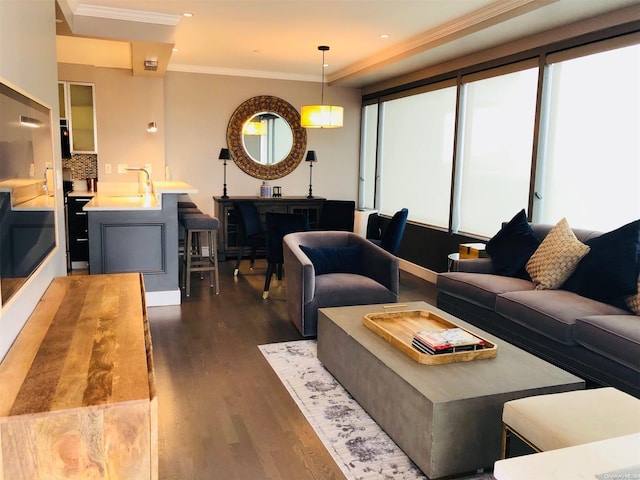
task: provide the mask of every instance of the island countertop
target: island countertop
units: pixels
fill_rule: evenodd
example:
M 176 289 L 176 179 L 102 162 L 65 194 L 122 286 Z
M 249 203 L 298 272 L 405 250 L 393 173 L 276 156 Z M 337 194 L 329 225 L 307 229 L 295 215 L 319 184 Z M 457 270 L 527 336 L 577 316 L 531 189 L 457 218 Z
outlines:
M 93 199 L 86 204 L 82 209 L 86 211 L 109 211 L 132 210 L 162 210 L 162 195 L 167 194 L 183 194 L 196 193 L 199 191 L 192 186 L 182 181 L 154 181 L 152 184 L 152 193 L 148 194 L 141 194 L 137 192 L 124 191 L 122 192 L 115 191 L 99 192 L 93 193 Z

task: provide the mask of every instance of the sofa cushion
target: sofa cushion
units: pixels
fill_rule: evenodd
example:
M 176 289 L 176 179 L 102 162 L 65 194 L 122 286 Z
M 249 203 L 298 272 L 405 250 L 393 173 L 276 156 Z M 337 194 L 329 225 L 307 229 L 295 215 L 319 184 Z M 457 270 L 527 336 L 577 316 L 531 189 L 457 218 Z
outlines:
M 527 278 L 526 272 L 524 268 L 528 260 L 538 247 L 540 243 L 540 241 L 531 228 L 527 220 L 526 214 L 523 208 L 506 224 L 502 228 L 494 237 L 490 239 L 486 246 L 486 251 L 493 261 L 495 270 L 498 275 L 517 276 Z
M 640 316 L 630 315 L 611 315 L 582 317 L 577 319 L 574 329 L 574 339 L 586 348 L 640 372 Z
M 353 244 L 353 245 L 342 247 L 335 247 L 313 248 L 301 245 L 300 248 L 311 261 L 314 267 L 315 275 L 321 275 L 333 273 L 360 273 L 362 269 L 361 266 L 361 256 L 362 244 Z
M 572 292 L 561 290 L 531 290 L 499 294 L 496 300 L 495 311 L 505 317 L 545 336 L 566 345 L 576 345 L 573 335 L 574 324 L 577 318 L 595 315 L 624 315 L 629 313 L 624 310 L 611 305 L 583 297 Z
M 582 258 L 589 252 L 590 248 L 578 240 L 572 231 L 566 219 L 562 218 L 545 238 L 526 264 L 526 269 L 538 289 L 555 289 L 560 287 L 574 271 Z
M 638 278 L 640 271 L 640 219 L 598 237 L 590 239 L 585 242 L 591 249 L 577 267 L 572 276 L 568 279 L 563 288 L 593 299 L 611 303 L 617 299 L 637 293 L 638 289 Z
M 496 296 L 501 293 L 513 291 L 526 290 L 534 290 L 534 283 L 522 279 L 490 274 L 485 274 L 461 272 L 448 272 L 439 274 L 437 278 L 437 288 L 441 291 L 449 295 L 462 299 L 479 306 L 487 309 L 494 310 L 495 306 Z

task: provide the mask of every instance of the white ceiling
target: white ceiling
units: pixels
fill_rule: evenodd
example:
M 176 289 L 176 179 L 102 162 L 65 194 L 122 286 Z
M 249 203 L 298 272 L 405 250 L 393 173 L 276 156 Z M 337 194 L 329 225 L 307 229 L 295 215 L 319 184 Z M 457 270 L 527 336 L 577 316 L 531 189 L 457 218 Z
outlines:
M 290 0 L 281 1 L 260 0 L 57 0 L 65 22 L 58 24 L 58 61 L 132 69 L 139 72 L 143 58 L 158 57 L 161 63 L 159 74 L 163 74 L 165 65 L 170 70 L 314 81 L 321 80 L 322 53 L 317 50 L 318 45 L 328 45 L 326 77 L 332 84 L 359 88 L 461 56 L 574 22 L 626 7 L 640 8 L 640 0 Z M 191 12 L 193 17 L 182 17 L 183 12 Z M 380 38 L 380 34 L 389 34 L 389 39 Z M 171 52 L 173 45 L 180 50 Z

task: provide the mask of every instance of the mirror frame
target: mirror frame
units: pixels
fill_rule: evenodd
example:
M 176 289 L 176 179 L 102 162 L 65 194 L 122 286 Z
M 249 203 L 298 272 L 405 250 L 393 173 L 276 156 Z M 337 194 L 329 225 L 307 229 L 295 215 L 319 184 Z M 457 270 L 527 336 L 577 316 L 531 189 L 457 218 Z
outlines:
M 305 154 L 307 143 L 307 136 L 306 131 L 300 124 L 300 114 L 292 105 L 280 98 L 272 96 L 256 96 L 245 101 L 235 110 L 230 118 L 227 128 L 227 142 L 232 158 L 241 170 L 253 177 L 266 180 L 282 178 L 292 172 L 301 162 Z M 261 112 L 272 112 L 283 118 L 288 124 L 292 131 L 293 137 L 292 147 L 288 155 L 280 162 L 270 165 L 263 165 L 253 160 L 245 149 L 243 139 L 243 126 L 250 118 Z

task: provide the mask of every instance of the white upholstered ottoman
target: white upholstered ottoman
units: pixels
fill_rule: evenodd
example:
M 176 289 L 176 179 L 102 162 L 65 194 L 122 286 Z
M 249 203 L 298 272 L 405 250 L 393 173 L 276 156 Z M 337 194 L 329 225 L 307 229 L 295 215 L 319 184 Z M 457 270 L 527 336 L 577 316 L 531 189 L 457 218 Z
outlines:
M 640 399 L 610 387 L 535 396 L 509 401 L 504 404 L 503 413 L 504 432 L 503 437 L 503 459 L 507 448 L 508 436 L 513 433 L 539 452 L 574 446 L 640 432 Z

